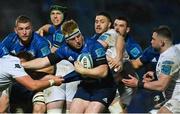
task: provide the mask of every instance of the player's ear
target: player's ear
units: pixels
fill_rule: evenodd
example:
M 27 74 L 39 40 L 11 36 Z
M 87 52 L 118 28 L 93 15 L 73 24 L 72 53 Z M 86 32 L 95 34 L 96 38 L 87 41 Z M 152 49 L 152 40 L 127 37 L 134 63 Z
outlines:
M 127 27 L 126 33 L 129 33 L 130 31 L 130 27 Z
M 17 30 L 15 26 L 14 29 L 14 31 L 17 35 Z
M 112 23 L 110 22 L 109 21 L 108 28 L 111 28 Z

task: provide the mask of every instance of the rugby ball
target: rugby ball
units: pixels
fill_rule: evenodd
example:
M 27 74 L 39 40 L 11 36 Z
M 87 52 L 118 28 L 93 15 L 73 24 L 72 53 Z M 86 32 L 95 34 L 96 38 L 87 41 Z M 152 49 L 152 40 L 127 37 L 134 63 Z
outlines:
M 83 64 L 84 68 L 91 69 L 89 68 L 93 68 L 93 60 L 90 54 L 88 53 L 83 53 L 78 56 L 77 61 L 81 62 Z

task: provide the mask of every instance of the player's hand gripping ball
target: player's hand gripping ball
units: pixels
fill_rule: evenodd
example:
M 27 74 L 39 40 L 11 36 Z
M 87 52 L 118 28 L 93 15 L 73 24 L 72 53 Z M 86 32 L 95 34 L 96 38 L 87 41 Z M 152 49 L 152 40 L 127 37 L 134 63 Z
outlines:
M 88 68 L 87 69 L 93 68 L 93 61 L 91 55 L 88 53 L 83 53 L 78 56 L 77 61 L 81 62 L 84 67 L 84 68 Z

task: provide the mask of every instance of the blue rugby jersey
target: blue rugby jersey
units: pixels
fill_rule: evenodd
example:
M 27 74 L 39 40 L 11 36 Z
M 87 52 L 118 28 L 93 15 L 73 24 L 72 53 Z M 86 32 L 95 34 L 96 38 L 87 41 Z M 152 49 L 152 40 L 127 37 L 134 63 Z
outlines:
M 159 52 L 155 51 L 155 49 L 151 46 L 150 46 L 146 48 L 142 54 L 140 58 L 140 60 L 145 66 L 145 64 L 149 64 L 150 63 L 154 71 L 156 69 L 156 65 L 158 61 L 160 55 Z
M 55 55 L 56 56 L 55 58 L 49 57 L 49 62 L 50 60 L 51 64 L 55 64 L 61 60 L 64 59 L 66 59 L 72 63 L 77 60 L 78 56 L 82 53 L 88 53 L 92 56 L 93 62 L 93 67 L 95 67 L 103 64 L 107 64 L 107 62 L 105 54 L 105 49 L 100 43 L 95 40 L 87 39 L 85 39 L 84 42 L 83 46 L 80 50 L 76 50 L 71 48 L 65 43 L 59 48 L 56 50 Z M 109 72 L 108 71 L 109 75 L 104 78 L 101 78 L 97 79 L 88 77 L 88 78 L 83 79 L 82 83 L 86 83 L 87 80 L 94 82 L 93 85 L 101 87 L 110 87 L 114 86 L 114 81 L 111 73 Z
M 8 51 L 4 45 L 0 42 L 0 57 L 4 57 L 2 56 L 9 54 Z
M 58 48 L 62 45 L 65 40 L 64 36 L 61 31 L 61 26 L 56 29 L 54 25 L 51 25 L 49 29 L 48 34 L 48 35 L 44 37 L 50 42 L 51 46 L 53 46 L 57 48 Z
M 135 59 L 139 57 L 142 53 L 142 49 L 138 43 L 131 37 L 133 36 L 127 35 L 126 39 L 125 40 L 125 48 L 130 58 L 131 59 Z
M 20 41 L 20 39 L 18 35 L 15 32 L 11 33 L 7 36 L 6 37 L 2 42 L 11 54 L 17 55 L 19 52 L 26 51 L 32 54 L 34 58 L 43 57 L 51 53 L 50 49 L 49 44 L 46 40 L 36 33 L 34 31 L 32 34 L 31 40 L 29 45 L 28 46 L 24 46 Z

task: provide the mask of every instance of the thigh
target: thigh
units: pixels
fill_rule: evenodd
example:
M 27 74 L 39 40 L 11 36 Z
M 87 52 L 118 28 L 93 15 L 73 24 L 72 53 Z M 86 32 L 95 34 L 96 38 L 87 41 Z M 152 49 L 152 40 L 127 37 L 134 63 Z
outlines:
M 101 102 L 92 101 L 92 103 L 91 101 L 85 111 L 85 113 L 100 113 L 104 112 L 105 108 L 104 104 L 100 103 Z
M 0 113 L 5 113 L 6 112 L 9 105 L 9 94 L 8 90 L 9 89 L 5 90 L 1 93 L 0 98 Z
M 66 83 L 66 101 L 71 102 L 72 102 L 72 98 L 73 99 L 75 94 L 77 90 L 77 86 L 79 85 L 80 81 L 76 81 L 74 82 Z
M 44 92 L 45 102 L 46 103 L 48 104 L 49 103 L 56 101 L 63 100 L 64 102 L 65 98 L 65 84 L 63 84 L 59 86 L 53 86 L 48 88 L 43 91 Z
M 29 113 L 33 111 L 32 110 L 33 105 L 32 100 L 34 93 L 34 92 L 28 90 L 23 86 L 20 84 L 16 83 L 14 84 L 13 84 L 10 90 L 9 100 L 10 104 L 10 111 L 13 112 L 17 109 L 15 108 L 22 108 L 25 113 Z M 27 105 L 24 105 L 25 104 Z
M 91 101 L 94 102 L 98 102 L 102 104 L 107 108 L 109 107 L 109 106 L 112 102 L 115 97 L 116 93 L 116 88 L 103 88 L 99 89 L 94 89 L 90 92 L 92 92 L 91 95 L 92 93 L 91 97 Z
M 71 105 L 70 109 L 70 113 L 84 113 L 90 102 L 90 101 L 79 98 L 74 98 Z

